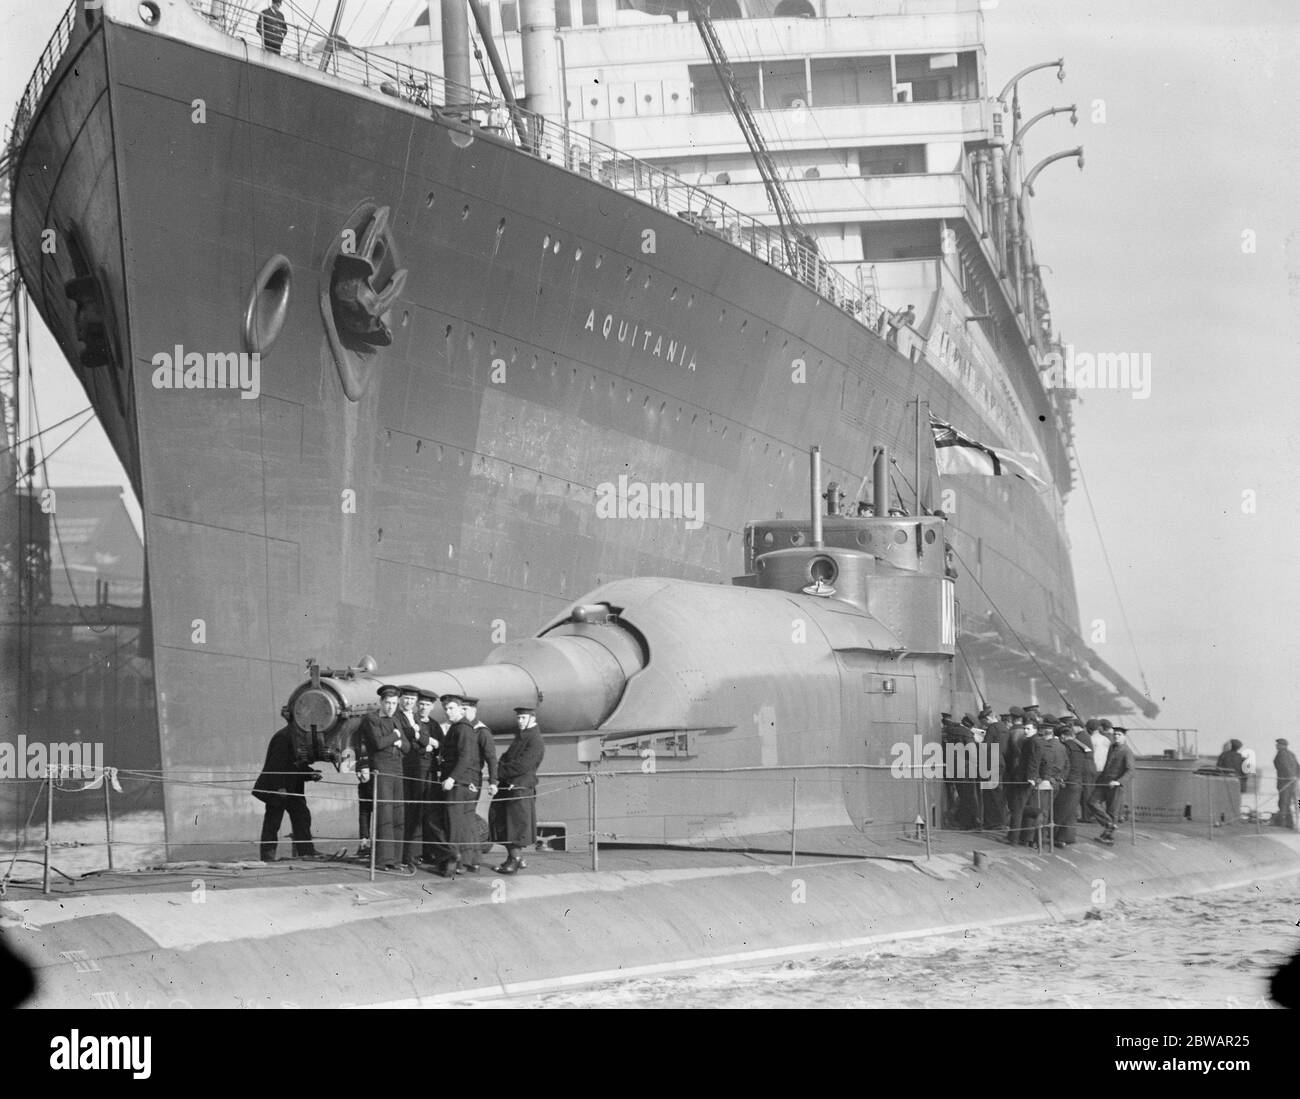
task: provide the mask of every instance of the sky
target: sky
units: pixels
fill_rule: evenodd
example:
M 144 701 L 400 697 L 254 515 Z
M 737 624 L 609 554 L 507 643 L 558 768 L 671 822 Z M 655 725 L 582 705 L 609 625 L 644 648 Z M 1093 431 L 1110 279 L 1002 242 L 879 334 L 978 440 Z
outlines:
M 1291 1 L 1118 0 L 1065 4 L 1057 0 L 984 0 L 989 86 L 994 93 L 1021 67 L 1065 55 L 1067 79 L 1061 84 L 1050 70 L 1029 74 L 1020 85 L 1026 118 L 1051 105 L 1079 104 L 1079 125 L 1072 130 L 1065 115 L 1043 121 L 1026 138 L 1026 164 L 1082 143 L 1086 170 L 1064 160 L 1044 170 L 1031 203 L 1036 245 L 1058 332 L 1078 352 L 1150 355 L 1150 394 L 1141 400 L 1128 391 L 1087 391 L 1075 409 L 1077 450 L 1098 523 L 1079 485 L 1066 508 L 1084 639 L 1134 683 L 1148 686 L 1162 712 L 1151 726 L 1196 728 L 1203 753 L 1236 736 L 1268 763 L 1276 735 L 1288 735 L 1279 677 L 1300 662 L 1295 620 L 1300 600 L 1300 493 L 1297 489 L 1300 307 L 1300 141 L 1292 84 L 1300 59 L 1300 6 Z M 0 117 L 6 122 L 64 5 L 0 0 Z M 92 424 L 49 462 L 52 484 L 126 483 L 102 432 Z M 41 423 L 49 424 L 86 406 L 84 395 L 48 336 L 33 343 Z M 409 22 L 421 4 L 353 1 L 342 31 L 355 42 Z M 49 433 L 47 451 L 60 443 L 75 423 Z

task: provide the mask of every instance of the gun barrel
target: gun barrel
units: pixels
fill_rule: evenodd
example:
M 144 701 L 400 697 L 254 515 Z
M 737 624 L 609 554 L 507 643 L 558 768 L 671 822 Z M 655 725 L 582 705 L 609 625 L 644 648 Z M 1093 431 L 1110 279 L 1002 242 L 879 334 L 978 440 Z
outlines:
M 540 722 L 549 733 L 595 730 L 616 707 L 628 678 L 643 666 L 644 658 L 636 638 L 615 623 L 574 621 L 539 638 L 530 638 L 498 646 L 484 664 L 446 670 L 321 677 L 318 685 L 303 683 L 290 698 L 293 721 L 299 729 L 332 736 L 344 725 L 378 709 L 378 688 L 385 684 L 409 685 L 441 695 L 452 694 L 479 698 L 478 719 L 493 729 L 505 731 L 514 726 L 516 706 L 537 707 Z M 445 720 L 441 704 L 434 714 Z

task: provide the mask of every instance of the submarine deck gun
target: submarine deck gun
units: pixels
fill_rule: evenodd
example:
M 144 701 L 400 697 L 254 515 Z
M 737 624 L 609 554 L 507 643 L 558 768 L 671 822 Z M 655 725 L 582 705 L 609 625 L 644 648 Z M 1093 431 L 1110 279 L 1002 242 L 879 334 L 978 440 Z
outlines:
M 587 594 L 531 637 L 498 645 L 481 664 L 435 671 L 402 671 L 381 677 L 371 666 L 312 675 L 289 699 L 296 728 L 343 749 L 364 716 L 378 708 L 377 690 L 383 683 L 406 683 L 432 691 L 479 697 L 479 719 L 500 734 L 513 728 L 516 706 L 534 706 L 548 746 L 547 771 L 654 755 L 658 767 L 670 762 L 697 769 L 841 764 L 888 765 L 893 745 L 934 737 L 940 710 L 947 709 L 956 626 L 953 580 L 944 572 L 944 517 L 908 515 L 887 507 L 885 450 L 876 456 L 876 498 L 885 515 L 841 514 L 835 489 L 825 494 L 828 514 L 822 514 L 819 451 L 813 448 L 810 518 L 751 521 L 745 529 L 745 573 L 728 586 L 665 578 L 631 578 L 608 583 Z M 658 791 L 653 811 L 628 786 L 624 838 L 700 840 L 721 828 L 758 830 L 773 823 L 761 781 L 686 782 L 684 775 L 673 792 Z M 801 818 L 841 824 L 882 817 L 912 820 L 916 811 L 913 784 L 864 783 L 861 773 L 845 772 L 800 800 Z M 602 809 L 619 814 L 602 794 Z M 563 812 L 582 820 L 585 808 Z

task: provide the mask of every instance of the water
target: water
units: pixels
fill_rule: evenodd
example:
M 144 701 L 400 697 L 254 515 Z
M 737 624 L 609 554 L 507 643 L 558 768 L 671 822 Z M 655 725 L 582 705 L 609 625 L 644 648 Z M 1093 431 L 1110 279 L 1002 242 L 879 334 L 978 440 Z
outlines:
M 1212 894 L 1109 905 L 1094 911 L 1095 918 L 967 931 L 964 935 L 911 940 L 852 954 L 808 958 L 764 967 L 707 970 L 688 975 L 639 979 L 510 1000 L 508 1004 L 523 1006 L 637 1008 L 938 1008 L 1257 1008 L 1271 1006 L 1267 983 L 1275 970 L 1300 949 L 1300 879 L 1290 878 Z

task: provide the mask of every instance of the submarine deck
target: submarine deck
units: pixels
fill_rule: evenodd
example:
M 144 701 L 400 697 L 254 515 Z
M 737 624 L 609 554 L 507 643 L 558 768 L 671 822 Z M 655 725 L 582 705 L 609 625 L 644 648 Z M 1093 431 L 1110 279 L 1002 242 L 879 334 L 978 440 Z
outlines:
M 287 860 L 275 863 L 175 863 L 149 870 L 100 872 L 57 884 L 48 897 L 35 885 L 11 883 L 0 909 L 5 936 L 39 973 L 34 1006 L 441 1006 L 624 978 L 860 949 L 885 940 L 957 932 L 976 926 L 1073 918 L 1116 901 L 1200 893 L 1300 873 L 1300 834 L 1235 823 L 1216 830 L 1212 841 L 1204 826 L 1142 825 L 1109 848 L 1092 841 L 1086 825 L 1076 845 L 1052 853 L 1009 847 L 992 833 L 951 832 L 934 835 L 930 859 L 916 841 L 875 839 L 837 829 L 802 836 L 796 867 L 789 866 L 788 836 L 741 851 L 680 848 L 601 848 L 599 871 L 592 873 L 588 852 L 531 852 L 526 872 L 509 878 L 491 873 L 489 855 L 481 873 L 446 879 L 427 873 L 370 876 L 361 862 Z

